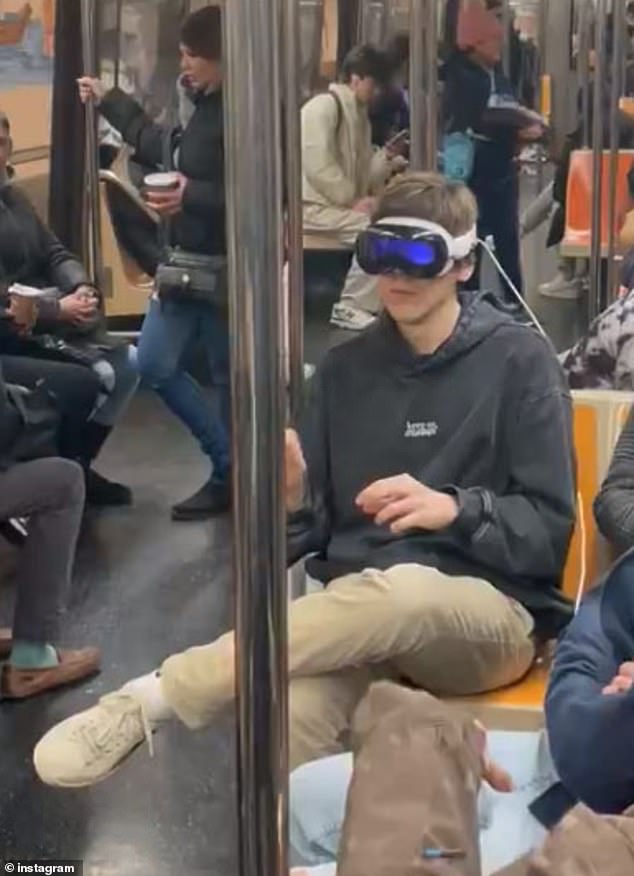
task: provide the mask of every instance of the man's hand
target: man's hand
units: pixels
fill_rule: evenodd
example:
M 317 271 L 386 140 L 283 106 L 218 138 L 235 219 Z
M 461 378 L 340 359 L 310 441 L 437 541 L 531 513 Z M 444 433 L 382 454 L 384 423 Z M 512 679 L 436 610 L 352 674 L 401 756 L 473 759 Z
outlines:
M 11 295 L 10 302 L 7 312 L 11 318 L 19 334 L 24 335 L 29 334 L 32 330 L 37 320 L 37 316 L 38 312 L 36 302 L 32 299 L 16 295 Z
M 620 666 L 617 674 L 613 680 L 603 690 L 603 695 L 612 695 L 626 693 L 630 691 L 634 685 L 634 662 L 626 662 Z
M 72 294 L 62 297 L 59 302 L 61 318 L 65 321 L 80 325 L 92 320 L 96 313 L 98 304 L 95 290 L 90 287 L 85 285 L 78 287 Z
M 482 778 L 492 789 L 501 793 L 509 793 L 513 791 L 513 781 L 509 773 L 489 758 L 487 746 L 487 732 L 483 725 L 479 722 L 475 720 L 476 734 L 476 746 L 481 759 L 482 769 Z
M 295 431 L 288 429 L 285 434 L 285 483 L 286 509 L 289 514 L 301 509 L 303 502 L 306 473 L 307 469 L 299 438 Z
M 84 76 L 77 80 L 80 99 L 85 104 L 92 100 L 98 107 L 106 93 L 107 89 L 100 79 Z
M 361 492 L 357 499 L 357 504 L 365 514 L 374 517 L 377 525 L 382 526 L 389 525 L 393 534 L 401 534 L 414 529 L 437 531 L 444 529 L 454 523 L 458 515 L 458 504 L 452 496 L 431 489 L 408 475 L 404 474 L 394 477 L 377 481 Z
M 377 198 L 372 197 L 368 197 L 360 200 L 353 205 L 352 211 L 362 213 L 371 216 L 375 213 L 378 201 Z
M 183 200 L 185 188 L 187 184 L 187 178 L 181 174 L 177 174 L 179 181 L 178 187 L 167 191 L 160 191 L 150 190 L 146 192 L 145 199 L 149 207 L 162 217 L 170 217 L 181 213 L 183 208 Z

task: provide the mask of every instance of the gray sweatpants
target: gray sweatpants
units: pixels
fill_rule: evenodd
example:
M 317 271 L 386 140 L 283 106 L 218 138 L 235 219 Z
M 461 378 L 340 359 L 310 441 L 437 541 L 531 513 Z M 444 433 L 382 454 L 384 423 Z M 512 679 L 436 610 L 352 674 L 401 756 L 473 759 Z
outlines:
M 36 643 L 50 643 L 55 636 L 58 616 L 68 591 L 84 502 L 84 479 L 82 469 L 75 463 L 64 459 L 50 458 L 15 465 L 6 471 L 0 472 L 0 521 L 22 516 L 28 518 L 28 535 L 19 555 L 16 579 L 17 590 L 13 629 L 13 638 Z

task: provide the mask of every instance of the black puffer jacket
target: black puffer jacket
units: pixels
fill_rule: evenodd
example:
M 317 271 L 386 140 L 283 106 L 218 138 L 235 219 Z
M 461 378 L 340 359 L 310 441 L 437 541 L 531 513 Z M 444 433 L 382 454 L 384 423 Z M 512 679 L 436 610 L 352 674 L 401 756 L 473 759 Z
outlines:
M 91 285 L 91 281 L 79 260 L 68 251 L 39 217 L 25 194 L 15 184 L 0 187 L 0 353 L 27 354 L 28 343 L 17 335 L 10 320 L 6 314 L 7 300 L 6 291 L 11 284 L 16 282 L 38 288 L 57 288 L 61 297 L 71 293 L 83 284 Z M 102 316 L 97 314 L 94 321 L 80 330 L 61 322 L 57 294 L 38 302 L 40 317 L 37 328 L 39 332 L 49 332 L 71 339 L 79 335 L 88 338 L 102 331 Z
M 186 128 L 178 127 L 170 130 L 153 123 L 138 104 L 121 90 L 113 89 L 104 97 L 99 111 L 135 150 L 135 160 L 148 167 L 161 168 L 165 164 L 166 142 L 176 167 L 188 180 L 184 193 L 183 210 L 172 222 L 173 243 L 193 252 L 220 256 L 226 252 L 223 117 L 222 95 L 220 91 L 199 95 L 194 98 L 195 110 Z

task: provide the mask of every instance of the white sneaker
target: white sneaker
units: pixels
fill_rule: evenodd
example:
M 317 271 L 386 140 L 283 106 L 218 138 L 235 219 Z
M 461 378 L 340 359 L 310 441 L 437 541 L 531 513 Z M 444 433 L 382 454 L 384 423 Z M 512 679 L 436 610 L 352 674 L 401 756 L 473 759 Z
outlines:
M 152 740 L 153 728 L 146 714 L 145 707 L 135 695 L 119 691 L 103 697 L 97 705 L 66 720 L 55 726 L 40 740 L 34 751 L 34 763 L 37 774 L 44 783 L 58 787 L 77 788 L 92 785 L 105 779 L 114 773 L 133 752 L 146 740 L 153 755 Z
M 575 300 L 581 296 L 582 289 L 582 285 L 579 280 L 574 278 L 570 279 L 560 272 L 559 272 L 553 280 L 542 284 L 538 287 L 540 295 L 556 299 Z
M 374 323 L 376 316 L 366 311 L 358 310 L 340 302 L 333 306 L 330 322 L 334 326 L 352 331 L 362 331 Z

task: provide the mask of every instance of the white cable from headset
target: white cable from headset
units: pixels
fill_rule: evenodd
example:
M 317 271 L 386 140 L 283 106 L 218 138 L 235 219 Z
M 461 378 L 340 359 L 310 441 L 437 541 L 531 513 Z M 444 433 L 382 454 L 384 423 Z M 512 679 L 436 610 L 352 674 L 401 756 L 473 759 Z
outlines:
M 587 540 L 587 534 L 582 494 L 578 491 L 577 496 L 578 515 L 580 538 L 580 573 L 574 611 L 577 615 L 585 590 L 587 569 L 586 566 Z
M 548 338 L 547 334 L 533 311 L 510 279 L 507 273 L 494 253 L 489 245 L 483 239 L 478 239 L 478 242 L 488 254 L 500 274 L 504 279 L 522 307 L 528 314 L 530 318 L 544 338 Z

